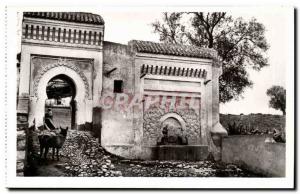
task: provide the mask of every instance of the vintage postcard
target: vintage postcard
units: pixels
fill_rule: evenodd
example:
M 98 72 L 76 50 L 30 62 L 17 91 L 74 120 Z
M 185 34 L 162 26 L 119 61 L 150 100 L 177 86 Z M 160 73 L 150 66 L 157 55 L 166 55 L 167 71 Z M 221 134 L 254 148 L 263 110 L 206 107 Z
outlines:
M 294 9 L 290 7 L 144 7 L 78 7 L 74 8 L 56 7 L 8 7 L 6 9 L 6 62 L 7 106 L 7 187 L 12 188 L 163 188 L 174 189 L 181 188 L 196 189 L 237 188 L 257 189 L 261 188 L 274 189 L 279 188 L 294 189 L 294 183 Z

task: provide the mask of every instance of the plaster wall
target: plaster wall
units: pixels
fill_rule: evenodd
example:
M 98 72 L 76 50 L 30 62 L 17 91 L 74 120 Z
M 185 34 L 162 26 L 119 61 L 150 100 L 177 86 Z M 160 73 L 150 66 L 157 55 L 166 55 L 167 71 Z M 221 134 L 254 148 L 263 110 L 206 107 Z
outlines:
M 108 151 L 117 155 L 125 157 L 134 158 L 133 154 L 131 150 L 134 144 L 133 121 L 132 109 L 126 109 L 134 90 L 133 55 L 130 50 L 126 45 L 108 42 L 104 42 L 103 47 L 103 84 L 102 97 L 99 103 L 108 102 L 102 107 L 101 145 Z M 123 93 L 114 93 L 114 80 L 123 80 Z M 117 100 L 120 104 L 115 103 Z M 117 99 L 119 95 L 120 99 L 118 100 Z M 109 72 L 114 69 L 115 71 Z
M 285 143 L 272 143 L 267 139 L 272 139 L 272 135 L 238 135 L 234 136 L 230 136 L 223 138 L 222 145 L 222 161 L 228 163 L 233 163 L 247 167 L 251 171 L 273 177 L 283 177 L 285 176 L 286 162 L 285 158 L 286 148 Z
M 191 123 L 196 127 L 191 140 L 191 145 L 208 145 L 210 131 L 213 126 L 213 119 L 219 119 L 212 116 L 213 106 L 213 84 L 206 85 L 205 81 L 214 79 L 212 72 L 212 61 L 207 59 L 199 59 L 183 57 L 178 57 L 144 54 L 141 57 L 139 53 L 132 53 L 129 46 L 108 42 L 104 42 L 103 47 L 103 84 L 102 97 L 115 102 L 118 95 L 122 94 L 113 93 L 114 80 L 123 80 L 123 92 L 124 96 L 137 96 L 142 99 L 148 96 L 165 96 L 194 97 L 199 104 L 199 107 L 194 116 L 187 113 L 177 114 L 188 122 L 188 128 Z M 106 150 L 118 155 L 128 158 L 132 158 L 149 159 L 153 158 L 154 148 L 156 141 L 152 140 L 150 144 L 144 134 L 144 130 L 147 123 L 144 116 L 143 101 L 138 105 L 126 110 L 109 103 L 102 107 L 101 114 L 101 144 Z M 198 78 L 192 77 L 176 76 L 154 75 L 149 74 L 142 76 L 140 67 L 144 64 L 156 66 L 180 67 L 200 69 L 206 72 L 205 76 Z M 128 105 L 132 99 L 124 99 L 125 104 Z M 195 117 L 195 123 L 190 121 L 190 117 Z M 100 100 L 100 104 L 104 102 Z

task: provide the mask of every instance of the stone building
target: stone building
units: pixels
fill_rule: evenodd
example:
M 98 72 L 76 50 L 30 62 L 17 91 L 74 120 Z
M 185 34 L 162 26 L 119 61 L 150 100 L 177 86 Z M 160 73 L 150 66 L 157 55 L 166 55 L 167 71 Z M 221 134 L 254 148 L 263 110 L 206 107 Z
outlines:
M 99 15 L 77 12 L 24 12 L 22 26 L 22 37 L 20 75 L 17 108 L 18 115 L 27 115 L 29 127 L 34 124 L 39 128 L 43 128 L 45 113 L 47 109 L 45 105 L 49 96 L 46 90 L 51 80 L 56 79 L 64 80 L 71 85 L 71 100 L 69 109 L 61 116 L 59 110 L 52 116 L 57 118 L 55 125 L 60 125 L 67 120 L 74 130 L 88 130 L 98 137 L 101 144 L 107 151 L 126 158 L 147 159 L 154 159 L 154 151 L 163 135 L 162 130 L 166 127 L 170 136 L 181 136 L 187 139 L 187 146 L 197 147 L 203 160 L 210 153 L 219 159 L 220 143 L 220 137 L 227 134 L 225 129 L 219 124 L 219 90 L 218 79 L 222 72 L 216 51 L 209 49 L 189 46 L 157 43 L 145 41 L 132 40 L 126 45 L 104 41 L 104 31 L 105 27 L 103 18 Z

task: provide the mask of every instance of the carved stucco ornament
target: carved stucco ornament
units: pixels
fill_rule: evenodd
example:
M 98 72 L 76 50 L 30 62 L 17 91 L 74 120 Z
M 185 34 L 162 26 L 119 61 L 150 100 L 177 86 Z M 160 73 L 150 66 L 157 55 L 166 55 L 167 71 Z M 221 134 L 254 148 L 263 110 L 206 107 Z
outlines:
M 80 76 L 84 83 L 85 87 L 85 97 L 88 98 L 89 96 L 89 85 L 88 81 L 86 77 L 83 73 L 78 67 L 73 64 L 68 62 L 67 60 L 63 58 L 59 58 L 56 63 L 51 64 L 49 65 L 43 66 L 36 78 L 34 82 L 34 93 L 35 97 L 38 97 L 38 86 L 41 79 L 45 73 L 54 68 L 63 66 L 64 67 L 71 69 L 77 73 Z

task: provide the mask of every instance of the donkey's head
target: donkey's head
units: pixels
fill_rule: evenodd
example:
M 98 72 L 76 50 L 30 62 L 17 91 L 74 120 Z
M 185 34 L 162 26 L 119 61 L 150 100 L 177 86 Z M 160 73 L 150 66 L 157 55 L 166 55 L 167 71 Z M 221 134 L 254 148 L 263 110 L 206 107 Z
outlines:
M 61 127 L 60 128 L 61 131 L 60 132 L 61 135 L 66 136 L 67 135 L 68 127 L 65 128 L 65 129 Z

